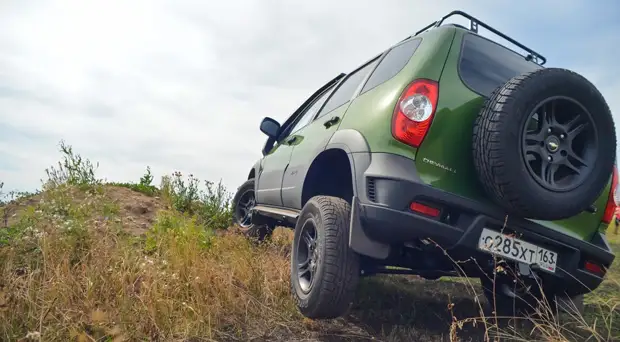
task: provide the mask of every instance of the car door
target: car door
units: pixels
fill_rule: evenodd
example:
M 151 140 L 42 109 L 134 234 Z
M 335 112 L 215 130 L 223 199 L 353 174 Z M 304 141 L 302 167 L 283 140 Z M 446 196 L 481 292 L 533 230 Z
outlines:
M 298 142 L 295 135 L 290 135 L 306 125 L 316 116 L 316 108 L 313 112 L 314 105 L 327 94 L 329 89 L 332 89 L 334 85 L 346 75 L 341 74 L 328 82 L 307 99 L 282 126 L 277 140 L 274 145 L 264 156 L 260 165 L 255 187 L 256 189 L 256 202 L 262 204 L 276 206 L 282 206 L 282 198 L 281 196 L 283 175 L 287 168 L 294 145 Z
M 292 148 L 286 141 L 277 142 L 264 157 L 261 163 L 256 183 L 256 193 L 255 195 L 257 203 L 278 206 L 282 206 L 281 193 L 281 182 L 283 173 L 287 166 L 290 159 Z
M 290 208 L 301 209 L 301 199 L 304 180 L 311 164 L 315 157 L 325 148 L 331 137 L 336 131 L 351 101 L 358 92 L 361 86 L 380 58 L 376 57 L 352 72 L 338 84 L 333 92 L 319 111 L 313 121 L 295 132 L 290 138 L 293 142 L 293 148 L 288 167 L 283 177 L 282 186 L 282 202 L 284 207 Z

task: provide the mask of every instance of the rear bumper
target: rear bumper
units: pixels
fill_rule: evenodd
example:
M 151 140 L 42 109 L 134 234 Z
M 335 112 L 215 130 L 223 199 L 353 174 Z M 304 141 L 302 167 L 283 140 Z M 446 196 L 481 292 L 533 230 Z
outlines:
M 360 194 L 360 187 L 358 182 L 357 208 L 361 227 L 370 240 L 390 245 L 413 241 L 422 238 L 431 239 L 446 250 L 470 257 L 475 256 L 477 261 L 492 260 L 490 255 L 477 249 L 478 242 L 483 228 L 515 233 L 519 238 L 559 253 L 556 273 L 536 272 L 547 282 L 555 283 L 571 295 L 589 292 L 599 286 L 603 279 L 596 275 L 585 270 L 582 263 L 587 260 L 608 267 L 615 258 L 604 236 L 597 233 L 591 243 L 561 233 L 528 220 L 510 217 L 506 219 L 505 214 L 497 207 L 482 204 L 432 187 L 422 182 L 417 175 L 413 161 L 396 155 L 381 154 L 372 156 L 372 161 L 363 176 L 365 194 Z M 414 212 L 409 209 L 409 204 L 414 201 L 423 203 L 441 209 L 440 217 L 435 218 Z

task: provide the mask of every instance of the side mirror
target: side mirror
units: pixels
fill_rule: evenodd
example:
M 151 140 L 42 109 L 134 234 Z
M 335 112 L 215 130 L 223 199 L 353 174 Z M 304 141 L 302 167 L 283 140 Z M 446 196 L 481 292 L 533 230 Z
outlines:
M 260 130 L 269 137 L 275 139 L 277 136 L 280 129 L 280 124 L 275 120 L 271 118 L 267 117 L 265 117 L 262 121 L 260 125 Z

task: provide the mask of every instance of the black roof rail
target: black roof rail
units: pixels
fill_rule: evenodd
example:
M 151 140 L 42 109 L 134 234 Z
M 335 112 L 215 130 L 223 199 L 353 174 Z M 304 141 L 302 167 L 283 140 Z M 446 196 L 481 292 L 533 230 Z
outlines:
M 525 57 L 529 62 L 530 60 L 542 66 L 547 62 L 546 58 L 540 54 L 504 34 L 469 14 L 459 10 L 456 10 L 449 13 L 438 20 L 432 23 L 415 33 L 414 37 L 432 28 L 438 27 L 448 18 L 456 15 L 464 17 L 470 21 L 470 30 L 478 34 L 478 26 L 482 26 L 493 33 L 503 38 L 511 43 L 528 52 L 529 54 Z

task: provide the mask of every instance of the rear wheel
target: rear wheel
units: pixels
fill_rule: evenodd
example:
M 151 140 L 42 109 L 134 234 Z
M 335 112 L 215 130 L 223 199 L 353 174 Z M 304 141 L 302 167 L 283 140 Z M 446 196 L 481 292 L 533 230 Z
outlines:
M 354 296 L 359 277 L 359 257 L 348 245 L 350 215 L 350 204 L 342 199 L 329 196 L 314 196 L 304 206 L 296 223 L 291 260 L 291 288 L 293 297 L 300 311 L 304 316 L 315 319 L 335 318 L 342 315 L 347 311 Z
M 260 241 L 262 241 L 269 237 L 273 231 L 273 227 L 265 224 L 258 225 L 253 223 L 252 222 L 253 209 L 256 203 L 254 188 L 254 179 L 250 179 L 241 185 L 233 199 L 233 215 L 234 223 L 236 223 L 243 234 L 250 238 Z

